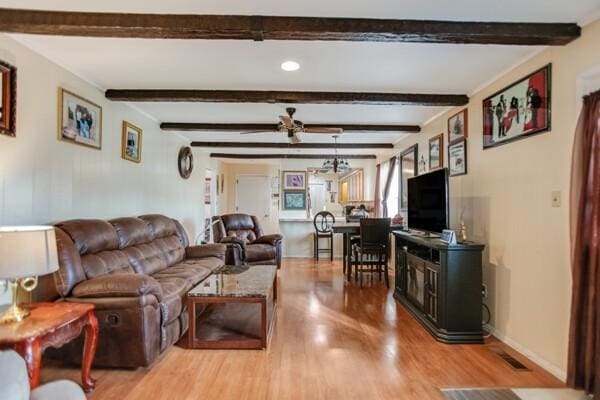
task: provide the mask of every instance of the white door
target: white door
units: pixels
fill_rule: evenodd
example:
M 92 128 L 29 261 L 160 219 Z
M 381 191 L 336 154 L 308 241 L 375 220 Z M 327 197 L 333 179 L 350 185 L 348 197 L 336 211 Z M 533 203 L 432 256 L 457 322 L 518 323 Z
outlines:
M 267 176 L 251 175 L 241 175 L 236 177 L 236 212 L 257 216 L 262 223 L 269 218 L 271 206 L 271 191 L 270 178 Z
M 309 187 L 310 196 L 311 204 L 311 215 L 313 216 L 317 214 L 318 212 L 323 211 L 326 201 L 325 196 L 326 196 L 324 184 L 321 183 L 317 184 L 310 184 Z

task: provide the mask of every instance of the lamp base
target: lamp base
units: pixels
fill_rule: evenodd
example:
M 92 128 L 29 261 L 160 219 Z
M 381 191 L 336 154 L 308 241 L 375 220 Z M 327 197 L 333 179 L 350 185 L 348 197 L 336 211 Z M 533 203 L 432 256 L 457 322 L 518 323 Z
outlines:
M 0 324 L 6 324 L 10 323 L 19 322 L 25 319 L 29 315 L 29 311 L 26 309 L 24 309 L 15 304 L 13 304 L 0 315 Z

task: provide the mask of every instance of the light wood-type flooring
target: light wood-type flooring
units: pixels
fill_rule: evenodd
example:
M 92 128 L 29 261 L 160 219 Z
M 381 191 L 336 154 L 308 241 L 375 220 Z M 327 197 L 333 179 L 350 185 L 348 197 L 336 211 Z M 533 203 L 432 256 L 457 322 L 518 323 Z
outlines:
M 361 289 L 356 284 L 343 282 L 341 261 L 315 261 L 307 259 L 285 260 L 279 275 L 279 299 L 273 336 L 268 350 L 188 350 L 181 346 L 173 346 L 149 369 L 128 370 L 94 369 L 93 376 L 98 380 L 96 389 L 88 398 L 94 400 L 104 399 L 139 400 L 167 399 L 171 400 L 314 399 L 374 400 L 385 399 L 411 400 L 443 399 L 438 388 L 537 387 L 561 387 L 562 383 L 521 355 L 494 339 L 489 339 L 487 345 L 447 345 L 436 342 L 403 307 L 398 304 L 382 283 L 367 284 Z M 79 371 L 52 363 L 43 368 L 42 379 L 48 381 L 67 377 L 79 382 Z M 489 346 L 501 346 L 532 370 L 523 372 L 514 370 L 496 354 L 489 350 Z

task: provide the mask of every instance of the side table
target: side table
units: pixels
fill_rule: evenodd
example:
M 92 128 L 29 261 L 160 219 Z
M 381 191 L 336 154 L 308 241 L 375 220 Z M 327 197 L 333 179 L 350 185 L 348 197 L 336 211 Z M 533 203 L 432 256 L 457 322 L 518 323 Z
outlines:
M 87 393 L 95 389 L 95 380 L 90 376 L 92 363 L 95 355 L 98 338 L 98 324 L 94 311 L 94 304 L 59 302 L 56 303 L 31 303 L 22 306 L 30 310 L 30 315 L 22 321 L 8 324 L 0 325 L 0 349 L 14 349 L 24 358 L 27 366 L 30 384 L 32 389 L 39 385 L 42 353 L 47 347 L 60 347 L 78 337 L 84 329 L 85 337 L 82 364 L 82 387 Z

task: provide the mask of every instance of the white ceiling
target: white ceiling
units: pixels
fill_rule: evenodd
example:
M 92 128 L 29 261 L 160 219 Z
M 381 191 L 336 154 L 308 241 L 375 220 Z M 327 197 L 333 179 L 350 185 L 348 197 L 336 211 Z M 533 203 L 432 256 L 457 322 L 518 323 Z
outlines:
M 538 47 L 389 43 L 355 43 L 343 42 L 156 40 L 60 37 L 25 35 L 12 35 L 18 40 L 50 59 L 103 88 L 168 88 L 284 90 L 416 92 L 468 94 L 537 51 Z M 506 0 L 500 1 L 448 0 L 317 0 L 290 1 L 272 0 L 179 0 L 104 0 L 100 2 L 61 0 L 1 0 L 0 7 L 88 11 L 166 13 L 288 15 L 420 19 L 556 22 L 578 22 L 600 9 L 600 0 Z M 275 122 L 287 105 L 254 104 L 135 103 L 137 107 L 161 122 Z M 295 116 L 306 123 L 349 123 L 422 124 L 442 111 L 439 107 L 340 105 L 301 105 Z M 192 140 L 246 140 L 250 141 L 285 140 L 284 136 L 202 133 L 186 133 Z M 404 134 L 344 134 L 343 142 L 397 142 Z M 280 69 L 281 61 L 296 60 L 302 65 L 298 72 L 286 73 Z M 326 136 L 305 136 L 306 141 L 332 141 Z

